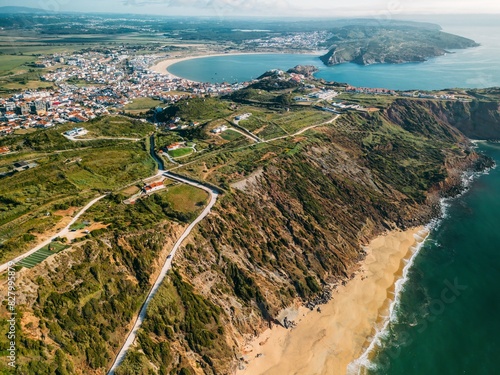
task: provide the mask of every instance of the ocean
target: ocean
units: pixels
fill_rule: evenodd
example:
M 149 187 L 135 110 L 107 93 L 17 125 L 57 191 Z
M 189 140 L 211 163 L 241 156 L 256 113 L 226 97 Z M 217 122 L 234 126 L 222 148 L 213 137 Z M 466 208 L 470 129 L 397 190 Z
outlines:
M 421 63 L 393 64 L 379 64 L 364 66 L 350 63 L 327 67 L 319 59 L 318 55 L 282 54 L 236 55 L 217 56 L 183 61 L 172 65 L 169 70 L 172 74 L 195 81 L 208 82 L 241 82 L 255 79 L 266 71 L 272 69 L 286 70 L 297 65 L 316 65 L 319 70 L 314 76 L 330 81 L 344 82 L 356 86 L 385 88 L 399 90 L 434 90 L 448 88 L 478 88 L 500 86 L 500 43 L 497 37 L 499 29 L 498 23 L 479 22 L 465 25 L 451 19 L 445 24 L 441 23 L 445 31 L 473 39 L 482 45 L 479 47 L 453 51 L 449 54 Z
M 432 229 L 430 235 L 412 259 L 389 321 L 375 342 L 375 347 L 357 363 L 366 365 L 361 368 L 352 366 L 353 374 L 386 375 L 489 375 L 500 374 L 499 356 L 500 352 L 500 292 L 497 288 L 500 272 L 500 166 L 472 179 L 469 188 L 462 196 L 445 202 L 443 218 L 431 224 Z M 472 88 L 500 86 L 500 16 L 472 19 L 465 17 L 449 17 L 443 21 L 435 19 L 446 31 L 471 38 L 481 43 L 480 47 L 459 51 L 418 64 L 359 66 L 351 63 L 327 68 L 314 55 L 286 55 L 280 54 L 212 57 L 181 62 L 168 68 L 173 74 L 198 81 L 223 82 L 246 81 L 257 77 L 265 71 L 273 68 L 286 69 L 299 64 L 318 66 L 317 77 L 358 86 L 408 90 L 412 89 L 429 90 L 459 87 Z M 500 165 L 500 144 L 480 143 L 477 150 L 490 156 Z
M 500 269 L 500 214 L 500 168 L 496 167 L 485 174 L 474 177 L 467 191 L 459 197 L 445 202 L 443 218 L 434 223 L 431 233 L 418 253 L 409 269 L 398 303 L 390 322 L 377 341 L 375 348 L 368 357 L 370 361 L 360 361 L 367 366 L 352 373 L 376 375 L 453 375 L 461 374 L 492 375 L 500 373 L 498 358 L 500 351 L 500 320 L 497 315 L 500 310 L 500 293 L 497 286 Z M 479 151 L 489 155 L 500 165 L 500 144 L 483 143 L 479 145 Z

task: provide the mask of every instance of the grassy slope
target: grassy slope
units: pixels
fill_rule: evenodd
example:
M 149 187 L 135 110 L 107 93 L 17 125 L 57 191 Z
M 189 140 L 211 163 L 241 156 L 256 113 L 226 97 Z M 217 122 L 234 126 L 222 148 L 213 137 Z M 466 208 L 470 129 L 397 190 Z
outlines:
M 21 152 L 0 158 L 0 165 L 8 169 L 14 162 L 22 160 L 33 160 L 40 165 L 36 168 L 18 173 L 2 178 L 0 186 L 0 199 L 3 203 L 0 213 L 0 259 L 11 257 L 33 244 L 36 237 L 54 227 L 61 218 L 53 216 L 46 217 L 44 213 L 56 211 L 61 205 L 81 207 L 94 196 L 105 191 L 113 190 L 137 180 L 152 175 L 156 166 L 149 155 L 143 142 L 107 141 L 70 142 L 60 134 L 63 128 L 58 128 L 37 132 L 21 137 L 8 137 L 1 140 Z M 119 124 L 115 124 L 113 118 L 107 118 L 85 125 L 100 135 L 127 136 L 142 136 L 149 133 L 151 127 L 138 122 L 132 122 L 119 118 Z M 26 232 L 32 235 L 25 237 Z M 67 129 L 74 125 L 66 125 Z
M 232 312 L 221 319 L 229 319 L 238 332 L 251 333 L 264 320 L 275 317 L 278 311 L 297 297 L 308 299 L 316 295 L 324 284 L 349 276 L 355 264 L 363 255 L 360 244 L 389 227 L 404 227 L 426 222 L 434 209 L 424 204 L 427 192 L 446 177 L 445 162 L 460 163 L 465 155 L 455 143 L 464 139 L 445 125 L 431 122 L 432 132 L 421 134 L 418 130 L 405 129 L 388 121 L 385 113 L 344 115 L 337 123 L 306 133 L 307 137 L 289 139 L 198 156 L 198 162 L 180 169 L 180 172 L 206 178 L 232 191 L 222 197 L 215 212 L 202 222 L 191 240 L 182 250 L 182 256 L 176 263 L 176 268 L 204 297 Z M 184 333 L 177 328 L 175 319 L 150 319 L 142 330 L 150 340 L 143 338 L 140 348 L 144 350 L 145 356 L 136 352 L 130 355 L 125 367 L 143 361 L 139 368 L 146 369 L 149 361 L 158 367 L 165 363 L 148 349 L 153 344 L 170 343 L 168 354 L 173 352 L 171 341 L 184 343 Z M 226 342 L 234 343 L 228 335 L 193 351 L 199 354 L 198 360 L 206 374 L 227 373 L 232 355 L 216 344 Z M 231 190 L 228 184 L 254 171 L 263 166 L 264 172 L 257 187 L 248 194 Z M 175 372 L 189 363 L 173 361 L 165 370 Z M 172 309 L 174 302 L 165 302 L 165 309 Z M 170 296 L 175 295 L 173 288 L 168 287 Z M 173 311 L 168 316 L 176 316 L 180 312 Z
M 239 140 L 224 142 L 208 135 L 205 127 L 178 132 L 188 140 L 201 140 L 209 145 L 206 151 L 185 159 L 197 161 L 177 171 L 222 185 L 228 192 L 182 248 L 173 273 L 169 275 L 155 300 L 139 337 L 139 351 L 131 351 L 120 373 L 147 373 L 154 365 L 163 373 L 190 373 L 198 366 L 207 374 L 228 372 L 234 357 L 232 329 L 249 334 L 264 320 L 275 318 L 278 310 L 296 297 L 311 298 L 319 292 L 323 283 L 349 276 L 353 266 L 362 255 L 359 244 L 387 227 L 412 225 L 426 220 L 431 210 L 421 206 L 427 190 L 445 177 L 444 162 L 465 156 L 454 144 L 462 138 L 434 122 L 423 136 L 417 129 L 403 128 L 389 121 L 385 113 L 345 115 L 338 122 L 295 137 L 264 144 L 250 145 Z M 174 239 L 173 222 L 186 224 L 196 216 L 205 194 L 182 186 L 175 186 L 128 206 L 121 204 L 126 195 L 114 194 L 100 202 L 81 218 L 111 225 L 106 229 L 92 232 L 95 238 L 83 240 L 81 249 L 63 253 L 56 265 L 65 273 L 34 268 L 28 277 L 37 283 L 32 306 L 22 305 L 20 309 L 37 317 L 36 329 L 42 330 L 49 339 L 32 338 L 29 328 L 22 328 L 20 363 L 25 373 L 42 375 L 64 370 L 71 374 L 82 368 L 85 374 L 95 374 L 109 363 L 123 340 L 126 325 L 132 318 L 144 296 L 161 244 Z M 174 115 L 181 114 L 186 121 L 223 119 L 232 114 L 228 102 L 191 100 L 174 107 Z M 69 148 L 63 156 L 81 154 L 89 144 L 68 143 L 54 132 L 32 134 L 23 147 L 27 155 Z M 258 186 L 249 194 L 232 190 L 229 185 L 260 168 L 264 171 Z M 129 149 L 141 143 L 119 143 L 97 142 L 106 160 L 120 157 L 110 147 Z M 303 118 L 319 116 L 322 112 L 307 110 L 289 114 L 296 122 L 292 130 L 312 124 Z M 109 177 L 113 161 L 91 160 L 82 173 L 102 168 Z M 255 113 L 265 113 L 279 121 L 280 112 L 255 109 Z M 173 136 L 165 135 L 159 138 L 168 143 Z M 448 132 L 450 137 L 435 138 Z M 80 186 L 73 180 L 71 186 Z
M 142 110 L 146 111 L 154 107 L 161 105 L 162 103 L 161 101 L 152 99 L 150 98 L 139 98 L 135 99 L 130 103 L 125 106 L 125 110 L 132 110 L 136 111 L 138 110 Z

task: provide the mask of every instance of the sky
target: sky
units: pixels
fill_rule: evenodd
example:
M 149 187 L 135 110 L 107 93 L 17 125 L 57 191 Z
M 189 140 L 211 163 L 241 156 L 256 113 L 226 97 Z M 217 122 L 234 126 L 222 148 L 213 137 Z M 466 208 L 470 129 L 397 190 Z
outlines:
M 356 17 L 363 16 L 383 18 L 396 18 L 400 16 L 419 14 L 500 14 L 500 1 L 494 0 L 327 0 L 160 0 L 0 0 L 0 6 L 25 6 L 57 11 L 100 12 L 167 15 L 202 16 L 269 16 L 280 17 L 284 16 L 309 17 Z

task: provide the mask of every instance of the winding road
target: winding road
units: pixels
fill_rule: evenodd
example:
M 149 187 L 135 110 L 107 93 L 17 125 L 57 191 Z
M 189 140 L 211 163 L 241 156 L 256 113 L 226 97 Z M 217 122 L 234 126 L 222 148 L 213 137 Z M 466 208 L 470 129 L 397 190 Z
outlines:
M 219 194 L 216 190 L 206 186 L 169 173 L 165 171 L 164 176 L 175 180 L 207 191 L 210 195 L 210 200 L 208 204 L 202 212 L 186 229 L 174 245 L 170 254 L 167 258 L 157 278 L 143 304 L 133 327 L 129 333 L 126 340 L 119 353 L 118 353 L 112 366 L 108 372 L 108 375 L 114 375 L 117 368 L 123 361 L 129 348 L 132 346 L 137 336 L 137 334 L 146 316 L 148 307 L 154 296 L 158 290 L 167 273 L 172 267 L 172 262 L 175 255 L 181 244 L 189 235 L 195 226 L 209 214 L 217 200 Z
M 75 215 L 68 225 L 55 235 L 51 237 L 45 241 L 39 244 L 27 252 L 8 262 L 0 265 L 0 274 L 7 270 L 9 266 L 12 262 L 16 263 L 27 257 L 31 255 L 40 249 L 46 246 L 51 243 L 53 238 L 65 236 L 70 230 L 70 228 L 79 218 L 82 215 L 91 207 L 100 200 L 107 195 L 103 195 L 96 198 L 90 202 L 84 207 L 79 211 L 77 215 Z

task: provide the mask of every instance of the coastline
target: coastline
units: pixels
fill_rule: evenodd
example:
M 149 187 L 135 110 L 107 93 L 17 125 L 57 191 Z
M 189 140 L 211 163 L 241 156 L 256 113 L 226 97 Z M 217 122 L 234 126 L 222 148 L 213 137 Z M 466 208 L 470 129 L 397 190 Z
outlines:
M 154 65 L 149 68 L 150 70 L 160 74 L 164 74 L 169 75 L 174 78 L 180 79 L 193 82 L 193 81 L 177 76 L 171 73 L 168 69 L 171 65 L 184 61 L 188 60 L 204 58 L 208 57 L 229 56 L 244 55 L 267 54 L 264 52 L 249 52 L 245 53 L 240 53 L 208 53 L 201 55 L 189 56 L 185 57 L 167 58 L 158 62 Z
M 227 56 L 252 55 L 259 55 L 276 54 L 280 52 L 237 52 L 235 53 L 205 53 L 201 55 L 198 55 L 182 57 L 166 58 L 149 67 L 149 70 L 160 74 L 167 75 L 171 76 L 172 78 L 179 79 L 191 82 L 196 82 L 191 80 L 177 76 L 171 73 L 168 69 L 171 65 L 184 61 L 188 60 L 204 58 L 210 57 Z M 301 54 L 309 54 L 309 52 L 305 52 Z M 290 52 L 281 52 L 285 54 Z
M 358 359 L 367 349 L 378 330 L 387 320 L 396 288 L 396 282 L 402 279 L 406 262 L 413 254 L 413 248 L 424 240 L 429 232 L 422 226 L 403 231 L 392 231 L 373 239 L 365 249 L 367 254 L 354 278 L 336 288 L 333 292 L 331 301 L 321 307 L 321 312 L 300 306 L 297 311 L 296 327 L 288 330 L 278 325 L 268 329 L 254 339 L 245 347 L 244 364 L 245 369 L 237 369 L 236 375 L 287 374 L 304 374 L 345 375 L 350 363 Z

